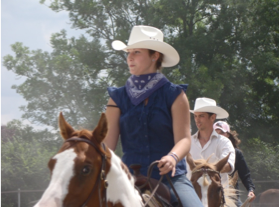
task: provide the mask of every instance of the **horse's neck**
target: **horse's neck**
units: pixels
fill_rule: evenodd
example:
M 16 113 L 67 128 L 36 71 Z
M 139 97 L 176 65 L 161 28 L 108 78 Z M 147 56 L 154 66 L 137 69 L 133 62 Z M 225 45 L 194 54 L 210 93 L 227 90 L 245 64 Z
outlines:
M 133 176 L 128 175 L 127 171 L 126 173 L 122 166 L 122 162 L 121 160 L 114 152 L 110 151 L 112 155 L 111 162 L 111 166 L 107 176 L 108 176 L 108 182 L 111 182 L 109 181 L 116 183 L 116 182 L 121 183 L 126 182 L 124 181 L 128 180 L 127 184 L 130 184 L 134 189 L 134 181 L 135 183 Z M 119 179 L 116 179 L 117 178 Z
M 106 178 L 108 182 L 109 185 L 107 191 L 107 195 L 108 201 L 110 201 L 114 203 L 120 202 L 122 203 L 124 207 L 132 207 L 130 206 L 141 207 L 142 205 L 141 198 L 138 192 L 134 187 L 134 179 L 131 175 L 130 179 L 126 172 L 123 170 L 121 165 L 122 161 L 121 160 L 114 152 L 110 151 L 112 155 L 111 160 L 111 166 Z

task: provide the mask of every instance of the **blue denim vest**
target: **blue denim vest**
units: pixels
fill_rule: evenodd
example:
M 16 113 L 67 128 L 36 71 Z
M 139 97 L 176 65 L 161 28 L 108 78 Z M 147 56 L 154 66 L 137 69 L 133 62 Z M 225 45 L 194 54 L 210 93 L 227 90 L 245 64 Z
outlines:
M 141 174 L 146 176 L 149 165 L 154 161 L 159 160 L 170 152 L 174 145 L 174 140 L 172 122 L 171 106 L 182 90 L 186 91 L 188 86 L 187 84 L 181 85 L 176 85 L 170 82 L 168 82 L 156 91 L 149 97 L 148 104 L 145 106 L 143 102 L 136 106 L 132 104 L 127 94 L 124 86 L 119 88 L 113 87 L 109 87 L 108 90 L 109 95 L 121 110 L 120 121 L 120 135 L 123 152 L 122 160 L 128 167 L 132 164 L 141 164 Z M 186 174 L 186 162 L 183 158 L 176 166 L 176 175 Z M 155 166 L 152 175 L 153 178 L 158 179 L 160 178 L 159 171 Z

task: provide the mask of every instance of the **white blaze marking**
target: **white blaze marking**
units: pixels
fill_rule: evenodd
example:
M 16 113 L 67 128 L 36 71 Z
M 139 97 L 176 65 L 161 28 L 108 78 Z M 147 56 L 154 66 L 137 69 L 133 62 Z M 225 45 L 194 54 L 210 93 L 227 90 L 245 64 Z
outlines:
M 204 181 L 204 176 L 201 176 L 197 181 L 198 184 L 200 185 L 201 189 L 202 200 L 201 201 L 204 207 L 208 207 L 208 198 L 207 193 L 208 195 L 208 189 L 212 182 L 212 181 L 209 176 L 208 174 L 205 174 L 206 177 L 205 177 L 207 180 L 209 184 L 210 185 L 203 185 Z
M 54 156 L 53 159 L 56 159 L 56 163 L 54 168 L 52 172 L 52 175 L 50 183 L 48 187 L 40 200 L 34 207 L 44 207 L 48 206 L 57 207 L 61 207 L 62 203 L 68 192 L 68 187 L 71 179 L 74 175 L 74 160 L 77 156 L 77 155 L 74 151 L 74 149 L 68 149 Z
M 130 181 L 128 178 L 128 176 L 124 171 L 121 166 L 121 159 L 110 150 L 111 154 L 112 154 L 111 163 L 111 167 L 107 175 L 107 179 L 109 185 L 107 189 L 107 197 L 109 202 L 110 200 L 113 204 L 119 202 L 125 206 L 123 207 L 141 207 L 143 206 L 141 198 L 138 192 L 134 187 L 134 180 L 132 176 Z

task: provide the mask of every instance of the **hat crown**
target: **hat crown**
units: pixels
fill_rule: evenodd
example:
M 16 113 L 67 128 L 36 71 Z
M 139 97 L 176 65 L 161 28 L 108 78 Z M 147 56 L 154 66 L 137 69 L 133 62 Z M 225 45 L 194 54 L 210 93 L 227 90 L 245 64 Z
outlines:
M 195 102 L 194 109 L 195 110 L 190 110 L 191 113 L 200 112 L 208 113 L 212 113 L 216 114 L 216 119 L 220 119 L 227 118 L 229 115 L 227 111 L 220 107 L 216 105 L 216 101 L 212 99 L 203 97 L 204 98 L 197 98 Z
M 224 132 L 230 132 L 230 126 L 228 125 L 229 124 L 223 121 L 219 121 L 214 124 L 214 129 L 220 129 Z
M 142 25 L 138 26 L 134 26 L 132 30 L 129 38 L 128 45 L 131 45 L 141 41 L 151 40 L 164 42 L 163 41 L 163 33 L 158 29 L 154 27 L 149 26 L 145 26 Z
M 130 49 L 140 48 L 145 49 L 156 51 L 162 54 L 163 54 L 162 67 L 171 67 L 179 63 L 180 58 L 178 52 L 172 46 L 167 43 L 163 41 L 164 37 L 162 31 L 154 27 L 142 25 L 137 25 L 132 28 L 132 29 L 127 45 L 123 42 L 119 40 L 114 40 L 112 43 L 112 47 L 116 50 L 122 50 L 126 52 Z
M 204 107 L 209 106 L 216 106 L 216 101 L 212 99 L 208 98 L 197 98 L 195 102 L 195 105 L 194 110 Z

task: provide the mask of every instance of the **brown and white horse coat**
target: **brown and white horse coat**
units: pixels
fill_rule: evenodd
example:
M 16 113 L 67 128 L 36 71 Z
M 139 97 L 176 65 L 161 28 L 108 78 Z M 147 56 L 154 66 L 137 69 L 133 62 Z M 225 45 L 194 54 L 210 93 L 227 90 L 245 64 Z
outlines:
M 65 120 L 61 112 L 59 118 L 59 125 L 62 137 L 65 141 L 57 154 L 51 158 L 48 164 L 51 172 L 51 179 L 48 187 L 35 207 L 77 207 L 82 206 L 86 203 L 87 207 L 101 206 L 105 206 L 105 199 L 108 207 L 139 207 L 143 206 L 142 199 L 138 192 L 134 187 L 134 178 L 130 174 L 126 167 L 115 153 L 105 146 L 102 142 L 106 135 L 107 131 L 107 124 L 105 114 L 102 114 L 97 127 L 91 132 L 87 130 L 75 131 Z M 104 162 L 105 168 L 105 179 L 100 181 L 100 185 L 96 185 L 100 178 L 101 167 L 103 162 L 100 152 L 107 158 Z M 90 140 L 98 149 L 96 149 L 85 142 L 66 141 L 73 137 L 77 137 Z
M 234 207 L 236 206 L 235 201 L 236 196 L 236 192 L 234 188 L 230 188 L 227 186 L 222 186 L 220 172 L 223 168 L 227 161 L 230 154 L 218 162 L 214 164 L 212 163 L 208 163 L 209 159 L 205 160 L 203 159 L 197 160 L 193 160 L 191 154 L 187 154 L 187 161 L 189 165 L 191 170 L 192 170 L 191 181 L 197 194 L 201 201 L 204 207 L 220 207 L 227 206 Z

